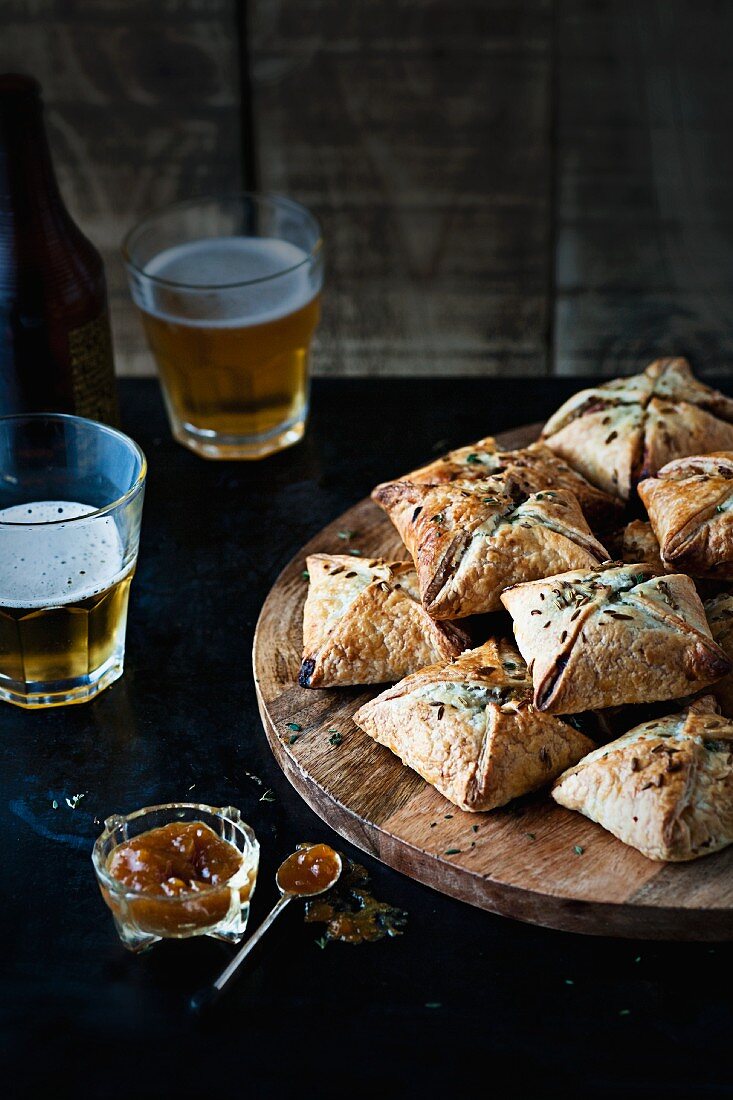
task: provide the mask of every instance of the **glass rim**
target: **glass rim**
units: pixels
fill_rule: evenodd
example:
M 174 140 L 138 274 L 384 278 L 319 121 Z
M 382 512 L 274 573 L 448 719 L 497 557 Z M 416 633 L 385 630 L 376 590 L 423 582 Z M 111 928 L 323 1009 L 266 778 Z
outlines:
M 147 459 L 139 445 L 129 436 L 118 429 L 91 419 L 70 414 L 47 412 L 23 413 L 0 416 L 0 429 L 6 424 L 14 422 L 66 421 L 93 427 L 119 440 L 135 453 L 140 462 L 140 469 L 133 483 L 128 490 L 116 499 L 108 504 L 79 516 L 62 518 L 58 520 L 38 521 L 9 521 L 0 519 L 0 527 L 48 527 L 60 524 L 71 524 L 90 520 L 114 511 L 130 502 L 140 491 L 144 485 L 147 473 Z
M 307 207 L 297 201 L 276 193 L 243 190 L 176 201 L 156 208 L 148 213 L 127 232 L 122 241 L 121 252 L 123 260 L 127 267 L 143 278 L 157 285 L 192 291 L 204 291 L 234 289 L 261 284 L 280 278 L 314 262 L 323 251 L 323 232 L 319 221 Z M 221 203 L 237 201 L 248 199 L 267 202 L 275 206 L 285 207 L 306 215 L 315 228 L 317 239 L 303 259 L 270 275 L 250 279 L 229 281 L 221 283 L 194 284 L 158 277 L 147 272 L 132 258 L 133 237 L 147 229 L 161 215 L 209 203 Z
M 95 841 L 92 851 L 92 860 L 97 877 L 111 892 L 134 899 L 142 899 L 165 903 L 179 903 L 201 898 L 231 886 L 243 870 L 247 869 L 246 856 L 259 852 L 259 843 L 251 826 L 244 821 L 239 810 L 231 806 L 220 807 L 192 802 L 171 802 L 144 807 L 128 814 L 114 814 L 104 820 L 104 830 Z M 227 821 L 241 829 L 247 843 L 246 852 L 237 850 L 242 857 L 242 864 L 226 882 L 206 886 L 200 890 L 186 890 L 177 895 L 162 895 L 148 890 L 136 891 L 111 875 L 106 866 L 107 858 L 102 855 L 102 849 L 114 830 L 120 825 L 157 811 L 172 811 L 177 809 L 202 811 Z

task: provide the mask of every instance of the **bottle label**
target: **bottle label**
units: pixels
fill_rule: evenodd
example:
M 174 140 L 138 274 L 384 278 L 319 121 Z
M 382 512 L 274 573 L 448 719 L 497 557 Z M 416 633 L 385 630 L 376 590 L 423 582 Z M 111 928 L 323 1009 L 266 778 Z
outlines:
M 90 322 L 69 331 L 69 357 L 76 415 L 116 425 L 118 417 L 109 317 L 106 310 Z

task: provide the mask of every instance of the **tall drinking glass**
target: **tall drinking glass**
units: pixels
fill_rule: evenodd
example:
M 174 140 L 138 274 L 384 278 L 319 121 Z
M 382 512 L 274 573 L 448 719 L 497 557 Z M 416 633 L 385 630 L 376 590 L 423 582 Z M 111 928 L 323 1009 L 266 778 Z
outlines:
M 0 417 L 0 699 L 30 708 L 85 702 L 117 679 L 123 672 L 128 595 L 137 557 L 147 461 L 137 444 L 117 430 L 83 418 L 55 413 Z
M 148 215 L 127 237 L 122 247 L 133 298 L 140 311 L 146 335 L 157 365 L 174 438 L 198 454 L 210 458 L 259 458 L 297 442 L 304 433 L 308 410 L 310 345 L 319 320 L 323 270 L 322 238 L 319 224 L 306 208 L 290 200 L 273 196 L 245 194 L 231 197 L 203 199 L 179 203 Z

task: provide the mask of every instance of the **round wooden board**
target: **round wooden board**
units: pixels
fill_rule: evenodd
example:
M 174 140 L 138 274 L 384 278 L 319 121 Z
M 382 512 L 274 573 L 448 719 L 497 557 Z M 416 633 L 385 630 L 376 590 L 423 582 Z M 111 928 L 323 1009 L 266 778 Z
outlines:
M 356 708 L 381 689 L 306 690 L 297 685 L 302 643 L 302 611 L 308 585 L 302 575 L 309 552 L 344 553 L 345 545 L 336 532 L 346 530 L 355 532 L 348 545 L 369 556 L 406 557 L 406 551 L 385 515 L 367 498 L 343 514 L 311 540 L 281 573 L 263 605 L 252 650 L 259 709 L 270 746 L 285 775 L 314 811 L 343 837 L 394 868 L 438 890 L 495 913 L 559 929 L 597 935 L 714 941 L 733 939 L 733 848 L 688 864 L 667 865 L 650 861 L 587 819 L 558 806 L 544 793 L 490 813 L 472 814 L 457 809 L 389 751 L 374 742 L 352 723 Z M 524 446 L 537 436 L 537 424 L 498 436 L 504 448 Z M 328 740 L 334 730 L 344 739 L 335 746 Z M 289 722 L 303 727 L 295 740 Z

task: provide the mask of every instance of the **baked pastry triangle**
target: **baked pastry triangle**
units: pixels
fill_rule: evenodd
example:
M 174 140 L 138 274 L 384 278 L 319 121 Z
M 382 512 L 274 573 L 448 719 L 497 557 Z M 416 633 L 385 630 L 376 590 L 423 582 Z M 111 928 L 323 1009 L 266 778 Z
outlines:
M 550 713 L 569 714 L 627 703 L 645 703 L 691 695 L 731 672 L 732 663 L 712 638 L 700 599 L 691 578 L 678 574 L 658 577 L 648 564 L 612 565 L 592 572 L 574 571 L 512 588 L 503 594 L 502 601 L 512 617 L 517 644 L 533 675 L 535 706 Z
M 593 747 L 592 741 L 567 723 L 539 712 L 530 704 L 531 684 L 525 665 L 515 648 L 508 642 L 493 640 L 458 657 L 415 673 L 360 708 L 354 716 L 355 723 L 380 744 L 385 745 L 458 807 L 471 811 L 490 810 L 543 785 Z
M 609 557 L 604 547 L 592 535 L 574 495 L 564 490 L 548 490 L 529 495 L 513 475 L 473 480 L 459 479 L 445 484 L 425 485 L 404 481 L 388 483 L 375 490 L 374 498 L 389 515 L 416 564 L 422 602 L 432 618 L 446 620 L 499 609 L 501 592 L 511 584 L 546 576 L 572 568 L 591 568 Z
M 359 558 L 343 555 L 316 554 L 308 557 L 309 588 L 304 609 L 304 652 L 299 678 L 300 686 L 311 687 L 380 683 L 398 680 L 410 672 L 439 660 L 455 656 L 471 644 L 470 636 L 458 627 L 434 622 L 424 610 L 419 597 L 416 574 L 412 563 Z
M 594 484 L 626 500 L 641 478 L 655 475 L 660 468 L 674 458 L 713 450 L 733 448 L 733 400 L 696 380 L 685 358 L 655 360 L 642 374 L 617 379 L 577 393 L 561 406 L 546 423 L 541 437 L 547 445 Z
M 687 457 L 675 460 L 663 466 L 656 477 L 645 480 L 638 487 L 639 494 L 648 512 L 651 524 L 659 544 L 662 560 L 666 565 L 696 576 L 706 576 L 718 579 L 733 579 L 733 452 L 719 452 L 713 454 Z
M 708 698 L 681 712 L 637 726 L 617 740 L 595 750 L 559 777 L 551 795 L 561 805 L 580 812 L 653 860 L 686 861 L 717 851 L 733 842 L 733 723 L 715 713 Z
M 729 658 L 733 661 L 733 595 L 722 593 L 704 603 L 704 608 L 713 638 Z M 728 674 L 714 684 L 711 689 L 724 715 L 733 718 L 733 674 Z
M 619 499 L 594 486 L 542 443 L 536 442 L 525 448 L 501 451 L 493 437 L 485 437 L 471 445 L 457 449 L 397 480 L 436 485 L 454 481 L 513 475 L 515 481 L 529 494 L 548 489 L 565 489 L 574 493 L 591 528 L 605 529 L 616 520 L 621 508 Z M 378 500 L 382 486 L 378 486 L 373 495 Z

